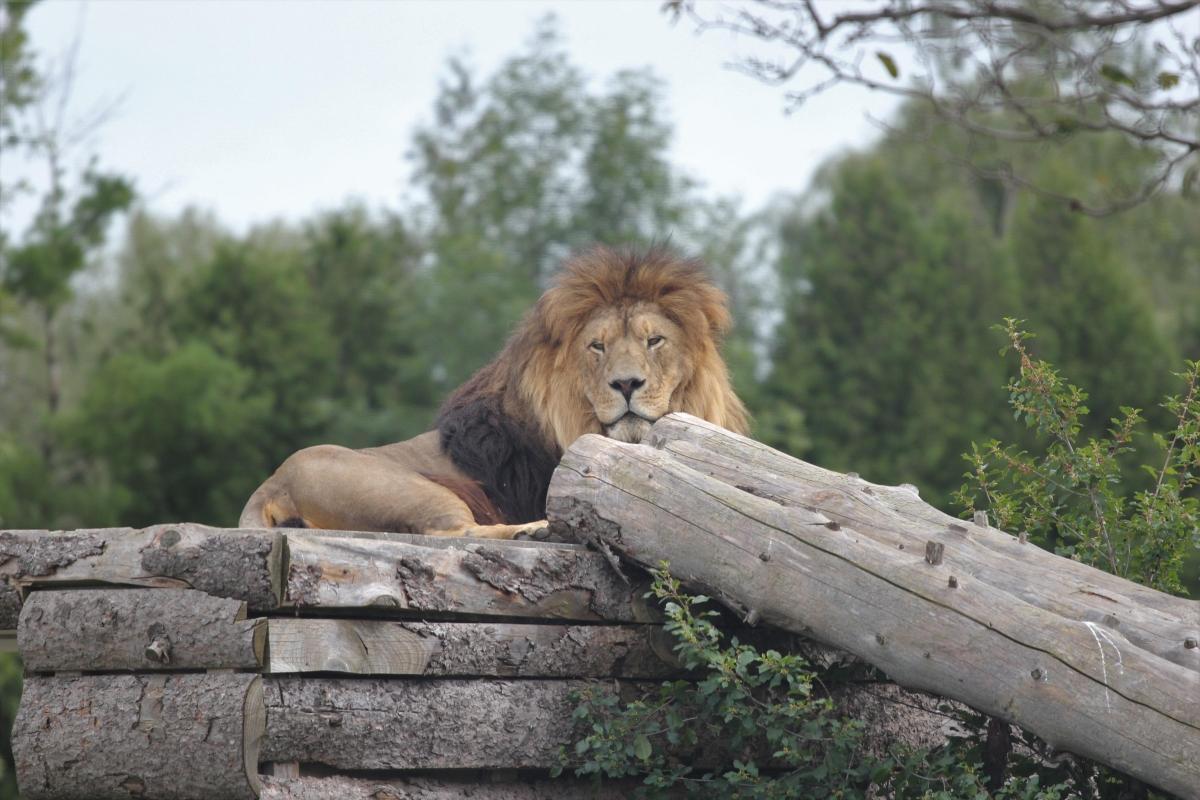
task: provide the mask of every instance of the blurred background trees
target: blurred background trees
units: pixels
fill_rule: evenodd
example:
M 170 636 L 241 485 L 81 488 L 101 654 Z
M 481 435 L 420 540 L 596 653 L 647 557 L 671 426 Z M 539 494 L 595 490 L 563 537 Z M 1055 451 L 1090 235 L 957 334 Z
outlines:
M 1037 353 L 1091 393 L 1083 431 L 1100 435 L 1123 406 L 1139 406 L 1153 424 L 1170 416 L 1158 406 L 1185 358 L 1200 358 L 1200 211 L 1192 179 L 1200 114 L 1188 114 L 1196 76 L 1179 48 L 1156 49 L 1144 31 L 1007 29 L 1021 53 L 974 74 L 964 68 L 963 36 L 995 31 L 974 18 L 898 32 L 929 47 L 930 82 L 896 83 L 908 98 L 875 144 L 824 163 L 814 182 L 751 214 L 735 198 L 715 197 L 673 163 L 665 85 L 647 70 L 594 77 L 576 67 L 552 20 L 537 27 L 524 48 L 484 75 L 459 59 L 447 63 L 429 122 L 395 145 L 413 164 L 411 191 L 388 210 L 352 204 L 296 224 L 265 224 L 237 234 L 200 209 L 165 217 L 97 159 L 77 171 L 61 155 L 81 141 L 60 99 L 70 76 L 41 74 L 22 23 L 28 4 L 6 0 L 0 38 L 0 148 L 40 157 L 50 177 L 29 228 L 0 231 L 0 528 L 143 525 L 172 519 L 232 525 L 247 494 L 292 450 L 322 441 L 367 447 L 428 430 L 442 397 L 492 356 L 565 256 L 592 242 L 643 244 L 668 238 L 682 252 L 701 254 L 730 297 L 738 323 L 725 348 L 737 385 L 754 414 L 756 437 L 808 460 L 881 482 L 916 484 L 926 498 L 950 511 L 973 441 L 1032 443 L 1006 406 L 1008 368 L 997 355 L 1005 339 L 991 327 L 1010 316 L 1038 334 Z M 1073 87 L 1067 117 L 1044 103 L 1046 73 Z M 833 29 L 807 28 L 808 64 L 832 47 Z M 1079 37 L 1099 38 L 1092 68 L 1062 55 L 1079 50 Z M 1170 135 L 1163 139 L 1090 124 L 1111 117 L 1143 133 L 1147 124 Z M 909 67 L 869 50 L 887 82 Z M 739 25 L 786 3 L 752 4 Z M 26 190 L 0 177 L 0 198 Z M 960 123 L 947 124 L 943 86 Z M 758 62 L 759 77 L 786 78 Z M 992 128 L 1031 136 L 983 136 Z M 1200 595 L 1193 571 L 1185 588 Z

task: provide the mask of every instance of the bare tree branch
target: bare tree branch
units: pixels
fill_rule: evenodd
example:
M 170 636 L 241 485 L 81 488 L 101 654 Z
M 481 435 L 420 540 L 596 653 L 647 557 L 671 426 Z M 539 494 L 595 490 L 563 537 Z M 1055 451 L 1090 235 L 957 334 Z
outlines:
M 1143 184 L 1123 198 L 1061 198 L 1077 211 L 1100 216 L 1130 208 L 1171 184 L 1180 170 L 1195 171 L 1200 163 L 1200 0 L 1061 0 L 1047 4 L 970 0 L 883 0 L 853 11 L 822 0 L 739 0 L 718 10 L 698 0 L 671 0 L 663 7 L 677 18 L 687 17 L 702 31 L 721 30 L 752 38 L 767 47 L 772 55 L 744 57 L 734 68 L 765 82 L 785 87 L 789 110 L 841 84 L 854 85 L 926 105 L 941 118 L 971 134 L 1000 141 L 1031 144 L 1076 136 L 1118 135 L 1156 154 L 1156 168 L 1146 172 Z M 907 45 L 901 55 L 912 57 L 912 70 L 887 50 L 898 43 Z M 1033 187 L 1032 182 L 1015 173 L 1005 176 L 1013 185 Z

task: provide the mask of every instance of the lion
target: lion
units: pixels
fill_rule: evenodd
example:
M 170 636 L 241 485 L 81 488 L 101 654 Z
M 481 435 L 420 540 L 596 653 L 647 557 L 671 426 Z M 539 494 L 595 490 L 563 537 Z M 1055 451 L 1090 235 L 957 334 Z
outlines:
M 624 442 L 639 443 L 659 417 L 674 411 L 687 412 L 738 433 L 747 432 L 748 414 L 732 387 L 718 344 L 732 322 L 723 293 L 710 281 L 699 261 L 677 257 L 661 246 L 643 252 L 596 247 L 568 260 L 552 285 L 525 316 L 498 355 L 449 396 L 440 411 L 435 430 L 398 443 L 361 450 L 322 444 L 295 452 L 252 495 L 240 516 L 240 527 L 299 527 L 509 539 L 541 529 L 550 477 L 565 449 L 584 433 L 602 434 Z

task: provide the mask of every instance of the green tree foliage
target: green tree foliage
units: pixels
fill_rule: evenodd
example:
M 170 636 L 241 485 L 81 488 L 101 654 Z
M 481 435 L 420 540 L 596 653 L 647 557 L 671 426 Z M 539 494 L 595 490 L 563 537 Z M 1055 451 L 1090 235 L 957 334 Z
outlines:
M 462 61 L 452 61 L 435 107 L 434 121 L 417 131 L 410 155 L 419 196 L 414 213 L 428 261 L 419 290 L 427 317 L 439 321 L 427 329 L 428 352 L 434 355 L 433 373 L 440 392 L 457 385 L 487 360 L 545 285 L 546 279 L 569 252 L 596 242 L 645 244 L 667 238 L 700 251 L 723 236 L 733 239 L 739 219 L 726 216 L 713 228 L 712 205 L 695 193 L 695 185 L 668 162 L 667 153 L 673 131 L 663 115 L 663 88 L 659 80 L 645 71 L 623 71 L 597 91 L 570 60 L 552 18 L 541 22 L 525 51 L 502 64 L 496 73 L 481 82 Z M 455 348 L 445 349 L 443 330 L 455 330 Z M 742 255 L 725 250 L 730 259 Z
M 63 424 L 65 437 L 82 453 L 105 465 L 113 482 L 111 505 L 116 514 L 109 524 L 147 525 L 167 519 L 196 520 L 235 520 L 246 499 L 245 487 L 261 479 L 269 463 L 264 457 L 271 429 L 271 392 L 259 386 L 252 372 L 201 341 L 189 342 L 160 360 L 133 354 L 116 356 L 98 369 L 78 407 Z
M 828 468 L 857 471 L 877 481 L 914 483 L 937 500 L 944 499 L 957 458 L 973 438 L 1002 419 L 1002 374 L 994 359 L 981 355 L 993 349 L 981 321 L 998 317 L 1015 302 L 1010 266 L 989 240 L 972 235 L 972 218 L 951 203 L 919 204 L 904 190 L 883 158 L 869 155 L 845 159 L 826 176 L 822 189 L 829 194 L 828 205 L 812 217 L 794 216 L 784 225 L 779 265 L 784 317 L 775 335 L 771 374 L 764 389 L 783 409 L 790 403 L 805 409 L 812 444 L 801 454 Z M 786 448 L 788 439 L 769 441 Z M 777 428 L 762 432 L 771 440 Z

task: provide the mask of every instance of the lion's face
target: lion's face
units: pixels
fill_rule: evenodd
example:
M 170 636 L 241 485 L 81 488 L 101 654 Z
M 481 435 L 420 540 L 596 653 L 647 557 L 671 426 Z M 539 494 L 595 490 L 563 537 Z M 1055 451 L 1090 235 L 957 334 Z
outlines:
M 586 396 L 605 435 L 618 440 L 633 443 L 640 442 L 657 419 L 672 410 L 671 401 L 676 390 L 688 377 L 690 370 L 682 330 L 651 303 L 638 303 L 627 308 L 608 308 L 597 312 L 584 327 L 575 345 L 582 349 L 583 381 Z

